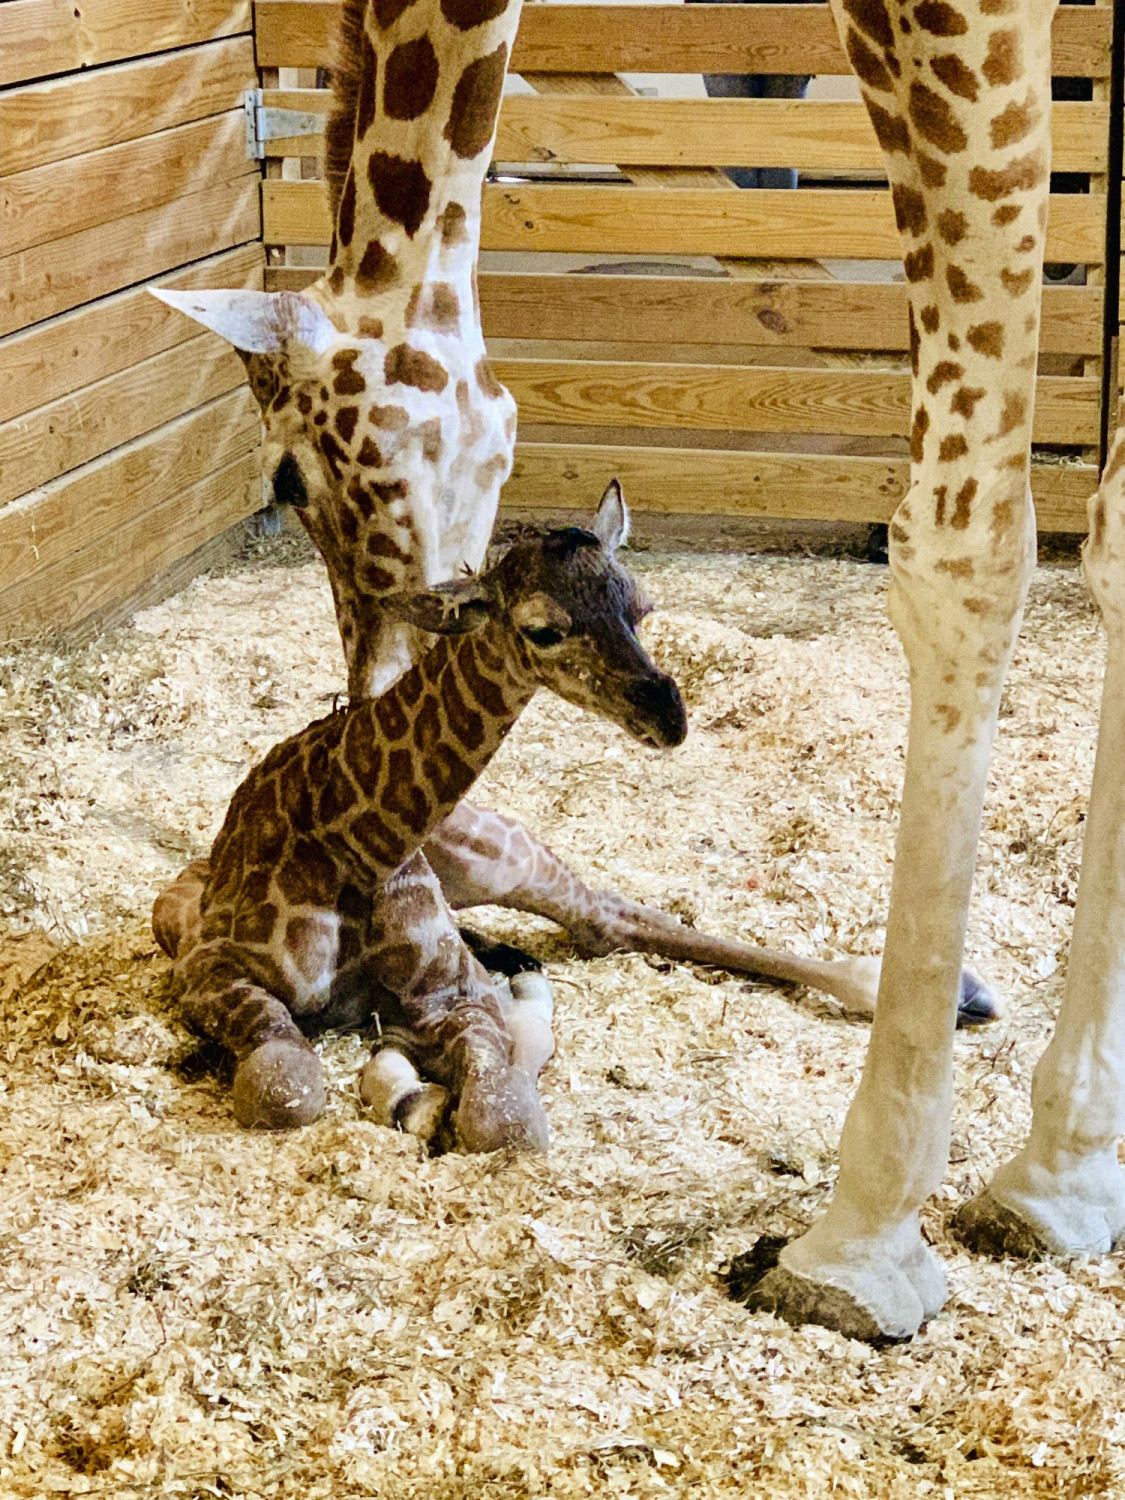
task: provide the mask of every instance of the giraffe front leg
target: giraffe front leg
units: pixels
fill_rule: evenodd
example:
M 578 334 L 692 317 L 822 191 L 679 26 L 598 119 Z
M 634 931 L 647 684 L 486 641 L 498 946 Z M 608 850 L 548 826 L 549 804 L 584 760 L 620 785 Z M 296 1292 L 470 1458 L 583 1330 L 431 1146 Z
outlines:
M 904 520 L 935 514 L 931 497 L 912 491 L 892 532 L 892 616 L 905 646 L 912 674 L 909 746 L 881 982 L 866 1067 L 842 1133 L 838 1186 L 829 1210 L 803 1237 L 790 1244 L 751 1296 L 752 1303 L 795 1321 L 817 1321 L 860 1338 L 909 1338 L 945 1301 L 944 1274 L 921 1235 L 917 1210 L 939 1184 L 947 1159 L 951 1102 L 952 1050 L 966 920 L 987 772 L 1004 678 L 1033 561 L 1034 524 L 1027 496 L 1011 497 L 1012 478 L 981 482 L 981 507 L 968 532 Z M 1006 524 L 988 528 L 985 518 L 1000 514 Z
M 1117 1140 L 1125 1130 L 1125 483 L 1125 436 L 1122 432 L 1091 512 L 1091 533 L 1084 550 L 1085 572 L 1107 628 L 1107 655 L 1097 756 L 1086 825 L 1084 853 L 1064 995 L 1056 1032 L 1035 1070 L 1032 1090 L 1033 1122 L 1025 1147 L 996 1173 L 988 1189 L 961 1209 L 956 1222 L 959 1233 L 973 1247 L 997 1254 L 1108 1252 L 1125 1233 L 1125 1179 L 1118 1159 Z
M 287 1007 L 253 978 L 235 946 L 224 942 L 192 953 L 183 967 L 184 992 L 182 1004 L 190 1023 L 233 1053 L 237 1063 L 232 1089 L 232 1104 L 236 1120 L 246 1128 L 276 1130 L 308 1124 L 322 1113 L 326 1100 L 323 1068 L 318 1054 L 301 1033 Z

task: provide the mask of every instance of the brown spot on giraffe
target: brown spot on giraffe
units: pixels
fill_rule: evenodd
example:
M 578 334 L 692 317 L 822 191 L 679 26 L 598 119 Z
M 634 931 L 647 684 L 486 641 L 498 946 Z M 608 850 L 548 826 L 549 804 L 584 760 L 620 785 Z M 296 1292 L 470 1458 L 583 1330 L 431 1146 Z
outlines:
M 466 704 L 454 672 L 448 671 L 442 677 L 440 683 L 441 702 L 450 731 L 460 743 L 471 752 L 477 750 L 483 742 L 485 733 L 483 720 L 480 714 Z
M 396 405 L 373 405 L 368 412 L 368 421 L 375 427 L 381 430 L 394 431 L 400 431 L 409 424 L 409 414 L 404 407 Z
M 1022 74 L 1024 69 L 1020 33 L 1014 29 L 996 30 L 990 35 L 986 57 L 982 66 L 982 72 L 987 82 L 994 87 L 1001 87 L 1013 84 Z
M 478 466 L 474 475 L 474 481 L 481 490 L 488 490 L 499 480 L 505 476 L 509 467 L 509 457 L 505 454 L 497 454 Z
M 464 70 L 457 82 L 444 134 L 455 154 L 465 160 L 475 157 L 488 146 L 493 134 L 507 63 L 507 46 L 502 42 L 494 51 L 470 63 Z
M 432 696 L 423 701 L 415 716 L 412 733 L 412 746 L 424 755 L 430 752 L 441 740 L 443 729 L 437 700 Z M 448 669 L 441 676 L 448 675 Z
M 392 749 L 388 756 L 388 771 L 386 781 L 379 800 L 383 811 L 403 824 L 413 833 L 420 834 L 425 830 L 429 811 L 429 802 L 424 790 L 416 784 L 413 772 L 411 751 L 404 748 Z
M 919 315 L 922 328 L 931 336 L 936 333 L 940 325 L 940 318 L 939 309 L 934 305 L 926 305 L 921 310 Z
M 881 58 L 854 28 L 849 27 L 846 40 L 846 51 L 854 71 L 861 82 L 878 91 L 890 93 L 894 91 L 894 80 L 889 70 Z
M 968 138 L 951 106 L 943 96 L 916 79 L 910 86 L 909 113 L 911 121 L 922 137 L 944 154 L 951 155 L 964 151 L 968 143 Z
M 980 0 L 980 12 L 985 15 L 1002 15 L 1012 13 L 1018 6 L 1020 0 Z
M 1030 91 L 1022 103 L 1011 101 L 1000 114 L 990 121 L 990 138 L 993 149 L 1003 149 L 1016 144 L 1023 139 L 1035 128 L 1041 117 L 1041 111 L 1034 93 Z
M 356 201 L 356 188 L 354 171 L 349 167 L 340 201 L 336 229 L 339 245 L 345 247 L 350 246 L 354 234 Z
M 340 264 L 333 267 L 328 279 L 328 284 L 333 293 L 338 296 L 342 293 L 347 281 L 346 274 Z
M 449 202 L 437 218 L 437 226 L 443 248 L 451 248 L 469 241 L 466 210 L 460 203 Z
M 987 393 L 983 388 L 971 388 L 962 386 L 955 392 L 950 404 L 950 413 L 971 419 L 978 403 Z
M 968 444 L 963 434 L 958 433 L 948 435 L 941 440 L 938 457 L 940 462 L 952 462 L 968 454 Z
M 389 219 L 402 225 L 409 237 L 413 238 L 424 220 L 429 206 L 432 183 L 422 163 L 417 160 L 407 160 L 382 151 L 374 151 L 368 161 L 368 177 L 378 208 Z
M 231 935 L 235 942 L 257 944 L 264 944 L 268 942 L 272 934 L 279 915 L 277 906 L 272 903 L 249 904 L 247 909 L 240 911 L 233 924 Z
M 395 574 L 375 563 L 366 563 L 360 570 L 361 577 L 371 591 L 380 594 L 390 593 L 396 589 L 399 581 Z
M 951 93 L 970 102 L 975 102 L 979 96 L 980 86 L 977 76 L 964 62 L 961 58 L 953 54 L 944 54 L 931 60 L 930 67 L 935 75 Z
M 885 109 L 871 98 L 865 98 L 865 103 L 878 141 L 883 150 L 889 154 L 896 153 L 909 155 L 911 148 L 910 132 L 906 122 L 902 117 Z
M 908 233 L 917 236 L 923 233 L 927 224 L 926 201 L 921 192 L 904 184 L 896 184 L 892 191 L 892 200 L 898 229 L 903 233 Z
M 302 415 L 308 416 L 312 410 L 313 404 L 313 399 L 310 393 L 306 391 L 300 391 L 297 397 L 297 406 Z
M 358 799 L 358 793 L 348 777 L 337 774 L 328 777 L 320 786 L 317 804 L 317 816 L 322 824 L 331 824 L 350 811 L 355 805 Z
M 439 64 L 436 52 L 428 36 L 424 35 L 394 47 L 387 59 L 384 72 L 383 101 L 384 114 L 391 119 L 407 121 L 416 119 L 425 113 L 434 99 L 439 77 Z
M 453 286 L 446 282 L 424 283 L 415 288 L 407 307 L 405 317 L 406 326 L 422 328 L 441 333 L 455 334 L 459 331 L 461 311 L 459 300 Z
M 340 444 L 331 432 L 325 430 L 320 433 L 319 444 L 322 452 L 328 464 L 334 479 L 339 480 L 342 476 L 342 472 L 348 462 L 348 453 Z
M 504 388 L 495 376 L 490 362 L 486 356 L 477 362 L 474 371 L 475 377 L 478 387 L 485 396 L 494 399 L 504 395 Z
M 974 477 L 966 479 L 955 497 L 953 514 L 950 520 L 951 529 L 962 530 L 967 528 L 971 519 L 971 506 L 979 487 L 978 482 Z
M 354 138 L 362 141 L 376 118 L 377 57 L 369 38 L 364 34 L 361 46 L 361 69 L 359 89 L 357 98 L 354 128 Z
M 920 149 L 915 151 L 915 160 L 924 186 L 932 188 L 944 186 L 947 175 L 947 169 L 945 164 Z
M 357 463 L 363 467 L 379 467 L 383 462 L 380 450 L 370 435 L 365 435 L 362 442 L 356 458 Z
M 928 243 L 918 249 L 907 254 L 904 258 L 904 269 L 907 280 L 915 283 L 933 278 L 935 266 L 934 250 L 931 244 Z
M 358 395 L 366 389 L 366 381 L 362 374 L 353 367 L 360 354 L 359 349 L 347 349 L 336 352 L 331 360 L 334 372 L 333 389 L 337 395 Z
M 360 338 L 377 340 L 382 338 L 384 327 L 382 320 L 367 315 L 363 315 L 358 319 L 357 332 Z
M 950 735 L 956 730 L 962 719 L 962 712 L 958 707 L 951 705 L 935 705 L 935 712 L 941 721 L 943 732 Z
M 969 327 L 966 336 L 969 345 L 977 352 L 991 358 L 1001 358 L 1004 350 L 1004 325 L 998 321 L 989 321 Z
M 443 802 L 451 800 L 472 783 L 472 771 L 457 754 L 453 747 L 445 744 L 437 744 L 425 763 L 425 770 L 438 796 Z
M 1015 247 L 1016 251 L 1020 253 L 1030 253 L 1035 249 L 1038 243 L 1036 236 L 1029 234 L 1022 237 Z
M 420 442 L 423 459 L 430 464 L 437 461 L 443 451 L 443 434 L 441 418 L 433 417 L 418 425 L 417 431 Z
M 943 241 L 948 245 L 953 246 L 960 242 L 966 235 L 968 228 L 968 220 L 964 214 L 956 210 L 946 209 L 939 216 L 937 222 L 938 233 Z
M 844 8 L 849 16 L 866 35 L 882 47 L 892 47 L 894 42 L 893 30 L 883 0 L 844 0 Z
M 924 405 L 918 407 L 915 411 L 913 417 L 910 436 L 910 455 L 913 462 L 917 464 L 921 464 L 924 454 L 924 440 L 930 425 L 930 419 L 928 411 Z
M 1034 272 L 1030 269 L 1018 272 L 1013 272 L 1004 267 L 1000 274 L 1001 283 L 1012 298 L 1022 297 L 1029 289 L 1034 278 Z
M 441 0 L 441 11 L 446 20 L 460 30 L 467 31 L 494 19 L 501 15 L 507 7 L 508 0 Z
M 945 514 L 948 489 L 945 485 L 935 486 L 934 494 L 935 502 L 935 525 L 939 527 L 943 526 L 945 522 Z
M 400 343 L 387 352 L 384 362 L 384 378 L 388 384 L 405 384 L 427 392 L 441 392 L 448 383 L 449 376 L 444 367 L 432 356 L 405 343 Z
M 911 368 L 913 376 L 918 377 L 920 364 L 920 335 L 912 303 L 908 308 L 909 345 Z
M 1005 227 L 1019 217 L 1022 212 L 1022 205 L 1014 204 L 1006 204 L 997 208 L 992 215 L 992 223 L 998 227 Z
M 1041 184 L 1047 176 L 1047 165 L 1038 151 L 1008 163 L 1003 169 L 992 170 L 977 166 L 969 172 L 968 184 L 970 192 L 984 201 L 993 202 L 1010 196 L 1014 193 L 1030 191 Z
M 356 272 L 356 286 L 360 292 L 366 294 L 391 284 L 397 279 L 398 265 L 396 257 L 377 239 L 367 245 Z
M 375 482 L 370 485 L 370 490 L 374 497 L 384 505 L 388 505 L 405 499 L 410 491 L 407 481 L 402 479 L 383 482 Z
M 936 570 L 958 579 L 967 581 L 975 575 L 975 564 L 971 558 L 939 559 L 934 565 Z
M 508 712 L 507 704 L 500 684 L 479 671 L 476 662 L 470 657 L 465 657 L 461 664 L 462 681 L 475 701 L 486 713 L 497 716 Z
M 962 304 L 972 303 L 981 300 L 984 294 L 978 285 L 972 282 L 963 269 L 956 265 L 950 264 L 946 269 L 946 281 L 951 295 L 955 302 Z
M 950 37 L 964 35 L 968 30 L 968 24 L 963 15 L 945 0 L 922 0 L 913 10 L 913 18 L 920 27 L 932 35 L 940 37 Z
M 344 442 L 349 444 L 354 436 L 359 417 L 359 408 L 355 406 L 347 406 L 339 409 L 336 414 L 335 423 L 336 431 Z
M 963 366 L 953 361 L 940 361 L 932 370 L 927 380 L 926 385 L 928 392 L 934 395 L 938 394 L 944 385 L 952 383 L 962 378 L 964 374 Z
M 950 332 L 947 337 L 947 344 L 949 349 L 953 352 L 959 352 L 961 345 L 961 341 L 958 335 L 954 332 Z
M 1027 401 L 1023 395 L 1015 392 L 1005 392 L 1003 406 L 998 429 L 989 441 L 998 440 L 1014 431 L 1025 422 L 1027 415 Z
M 366 538 L 366 551 L 372 556 L 379 556 L 403 563 L 409 562 L 408 556 L 401 548 L 393 537 L 381 532 L 373 532 Z

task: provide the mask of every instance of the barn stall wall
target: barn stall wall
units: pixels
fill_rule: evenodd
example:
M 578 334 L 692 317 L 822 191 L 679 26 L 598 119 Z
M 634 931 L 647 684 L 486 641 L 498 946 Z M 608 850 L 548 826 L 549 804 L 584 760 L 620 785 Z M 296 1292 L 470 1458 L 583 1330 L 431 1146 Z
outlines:
M 260 506 L 258 422 L 241 363 L 227 346 L 148 296 L 147 287 L 261 286 L 259 171 L 246 152 L 243 97 L 256 82 L 250 0 L 155 0 L 143 6 L 129 0 L 11 0 L 0 6 L 0 637 L 69 626 L 128 598 Z
M 526 5 L 511 64 L 528 89 L 504 101 L 496 151 L 499 170 L 485 191 L 482 315 L 498 370 L 520 404 L 519 446 L 505 501 L 519 508 L 585 505 L 611 472 L 619 473 L 635 506 L 648 511 L 885 522 L 905 490 L 909 404 L 906 291 L 891 265 L 901 254 L 877 142 L 858 99 L 729 100 L 640 96 L 622 76 L 731 70 L 844 76 L 849 70 L 826 5 Z M 1092 100 L 1055 106 L 1053 168 L 1079 177 L 1089 190 L 1053 195 L 1046 258 L 1084 268 L 1084 284 L 1046 287 L 1033 485 L 1042 530 L 1081 531 L 1096 475 L 1102 406 L 1106 261 L 1118 251 L 1107 213 L 1112 7 L 1061 7 L 1054 29 L 1056 75 L 1090 80 Z M 262 187 L 268 287 L 300 288 L 314 273 L 294 263 L 331 233 L 321 184 L 313 179 L 318 138 L 309 134 L 266 141 L 272 173 Z M 329 95 L 322 89 L 277 89 L 277 69 L 316 68 L 330 57 L 337 7 L 325 0 L 257 0 L 256 21 L 264 106 L 324 116 Z M 744 164 L 801 168 L 799 191 L 738 191 L 718 168 Z M 656 256 L 680 260 L 679 275 L 624 274 Z M 561 258 L 576 255 L 612 270 L 576 275 Z

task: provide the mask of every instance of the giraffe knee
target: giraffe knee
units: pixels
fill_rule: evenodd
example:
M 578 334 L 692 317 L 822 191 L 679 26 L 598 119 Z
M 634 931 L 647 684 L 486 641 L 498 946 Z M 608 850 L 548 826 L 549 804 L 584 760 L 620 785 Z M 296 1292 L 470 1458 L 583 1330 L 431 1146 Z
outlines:
M 232 1090 L 232 1101 L 235 1117 L 247 1129 L 277 1130 L 297 1127 L 314 1121 L 324 1110 L 326 1098 L 322 1064 L 316 1053 L 307 1043 L 275 1038 L 267 1041 L 247 1054 L 237 1067 Z

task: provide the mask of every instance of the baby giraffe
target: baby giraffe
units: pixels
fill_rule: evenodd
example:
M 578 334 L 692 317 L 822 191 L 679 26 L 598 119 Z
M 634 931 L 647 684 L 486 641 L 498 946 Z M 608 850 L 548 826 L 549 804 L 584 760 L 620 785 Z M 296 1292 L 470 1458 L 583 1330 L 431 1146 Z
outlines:
M 589 531 L 571 527 L 520 538 L 484 573 L 395 601 L 402 621 L 441 637 L 385 694 L 331 714 L 274 748 L 238 787 L 211 853 L 195 931 L 168 939 L 158 900 L 153 927 L 175 961 L 190 1021 L 235 1054 L 234 1111 L 243 1125 L 274 1129 L 306 1123 L 320 1114 L 325 1100 L 321 1063 L 305 1032 L 373 1018 L 408 1038 L 405 1049 L 376 1055 L 364 1073 L 363 1096 L 418 1134 L 432 1134 L 448 1100 L 456 1137 L 465 1150 L 546 1146 L 546 1122 L 535 1079 L 550 1052 L 549 997 L 518 1002 L 470 954 L 439 936 L 429 963 L 417 969 L 417 934 L 429 910 L 442 934 L 440 888 L 417 851 L 480 775 L 539 686 L 601 714 L 650 747 L 677 746 L 686 737 L 686 717 L 676 683 L 654 665 L 635 634 L 648 605 L 614 554 L 628 527 L 624 501 L 611 485 Z M 409 915 L 412 945 L 401 943 L 387 911 Z M 414 1064 L 437 1084 L 422 1091 Z M 401 900 L 379 900 L 391 884 Z

